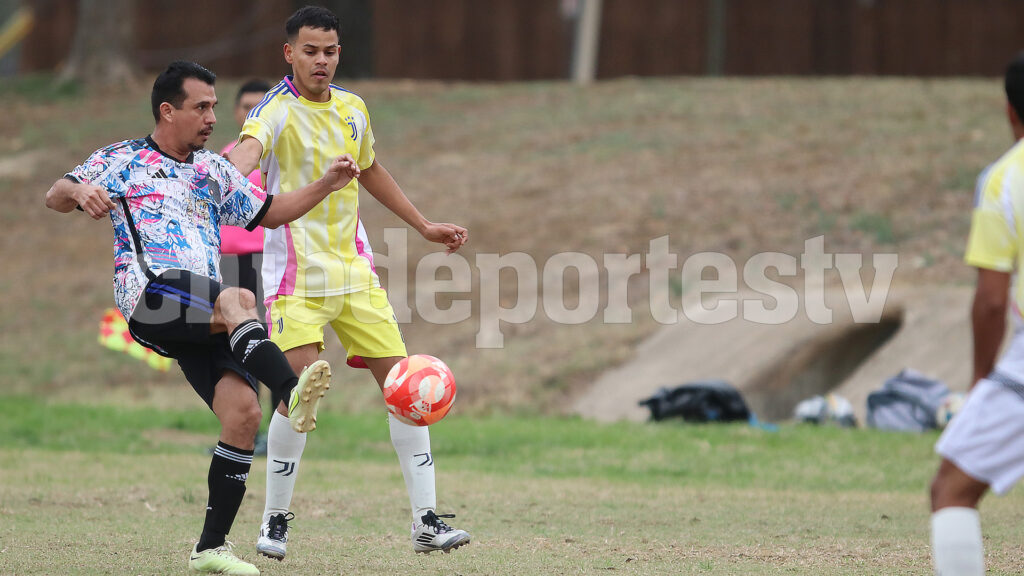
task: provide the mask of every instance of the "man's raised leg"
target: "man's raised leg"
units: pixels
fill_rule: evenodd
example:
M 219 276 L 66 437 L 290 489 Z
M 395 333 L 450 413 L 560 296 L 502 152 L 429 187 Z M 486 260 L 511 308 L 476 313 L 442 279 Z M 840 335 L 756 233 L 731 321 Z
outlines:
M 283 401 L 288 402 L 288 415 L 295 431 L 308 432 L 316 428 L 316 406 L 330 386 L 330 367 L 326 362 L 316 360 L 303 366 L 305 370 L 295 370 L 277 345 L 270 340 L 265 329 L 256 319 L 255 297 L 248 289 L 226 288 L 220 294 L 215 303 L 211 324 L 215 332 L 219 330 L 227 331 L 233 355 L 252 376 L 266 384 L 272 391 L 274 406 Z

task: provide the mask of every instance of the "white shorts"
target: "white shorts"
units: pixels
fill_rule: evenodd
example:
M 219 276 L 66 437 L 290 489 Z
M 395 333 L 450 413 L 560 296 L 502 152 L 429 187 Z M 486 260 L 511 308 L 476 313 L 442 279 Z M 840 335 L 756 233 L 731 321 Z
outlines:
M 961 409 L 951 421 L 935 445 L 935 451 L 974 479 L 988 484 L 996 494 L 1004 494 L 1019 480 L 1024 476 L 1024 397 L 1006 386 L 983 378 L 973 387 Z

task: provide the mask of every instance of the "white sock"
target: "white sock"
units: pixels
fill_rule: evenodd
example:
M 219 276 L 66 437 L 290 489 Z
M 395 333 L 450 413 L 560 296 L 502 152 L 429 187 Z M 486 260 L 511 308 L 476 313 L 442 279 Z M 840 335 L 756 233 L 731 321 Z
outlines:
M 935 572 L 936 576 L 985 576 L 984 556 L 979 512 L 975 509 L 964 507 L 947 507 L 934 512 L 931 517 L 931 537 Z
M 267 480 L 265 509 L 262 522 L 267 523 L 272 515 L 285 514 L 289 511 L 301 458 L 308 434 L 295 432 L 291 427 L 289 419 L 275 410 L 268 429 Z
M 435 479 L 433 461 L 430 449 L 430 441 L 428 428 L 405 424 L 389 413 L 389 425 L 391 439 L 398 457 L 410 500 L 414 523 L 420 523 L 421 516 L 436 508 Z

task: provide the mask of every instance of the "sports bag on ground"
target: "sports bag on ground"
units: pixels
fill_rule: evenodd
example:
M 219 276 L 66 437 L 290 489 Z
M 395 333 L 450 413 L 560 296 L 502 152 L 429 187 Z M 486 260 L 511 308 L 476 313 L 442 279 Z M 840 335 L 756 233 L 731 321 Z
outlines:
M 936 413 L 943 399 L 951 393 L 948 387 L 940 381 L 933 379 L 913 370 L 906 369 L 885 382 L 882 388 L 867 395 L 867 426 L 884 430 L 921 432 L 925 430 L 937 428 Z
M 723 381 L 699 381 L 682 385 L 671 389 L 661 388 L 649 398 L 641 401 L 637 404 L 647 407 L 651 412 L 651 419 L 657 421 L 678 416 L 688 422 L 708 422 L 749 421 L 751 414 L 741 395 L 733 386 Z

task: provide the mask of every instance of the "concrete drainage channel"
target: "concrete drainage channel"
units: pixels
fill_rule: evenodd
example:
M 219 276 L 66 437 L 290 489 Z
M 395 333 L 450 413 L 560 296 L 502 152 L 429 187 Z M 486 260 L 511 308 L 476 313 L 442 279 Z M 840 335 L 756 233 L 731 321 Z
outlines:
M 816 395 L 825 395 L 840 385 L 863 363 L 892 338 L 903 326 L 904 309 L 894 307 L 885 311 L 878 323 L 866 324 L 853 323 L 835 326 L 824 334 L 815 335 L 797 344 L 782 358 L 753 377 L 743 390 L 743 395 L 752 411 L 762 420 L 775 421 L 791 418 L 797 402 Z
M 663 328 L 638 345 L 631 360 L 601 374 L 591 387 L 576 398 L 571 411 L 584 417 L 605 422 L 626 419 L 640 422 L 649 419 L 649 410 L 636 404 L 661 388 L 702 380 L 724 380 L 735 385 L 760 419 L 770 421 L 789 420 L 797 402 L 817 394 L 836 393 L 850 400 L 859 421 L 863 423 L 866 396 L 904 368 L 913 368 L 946 382 L 954 390 L 965 391 L 970 374 L 971 350 L 969 311 L 973 291 L 971 286 L 904 286 L 891 289 L 876 322 L 855 322 L 846 295 L 840 290 L 826 290 L 823 298 L 833 313 L 829 325 L 815 324 L 803 313 L 788 321 L 771 325 L 738 319 L 718 324 L 701 324 L 683 319 Z M 811 295 L 820 302 L 821 294 Z

